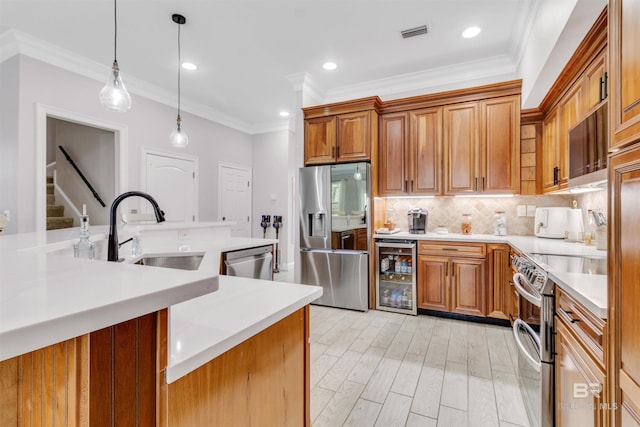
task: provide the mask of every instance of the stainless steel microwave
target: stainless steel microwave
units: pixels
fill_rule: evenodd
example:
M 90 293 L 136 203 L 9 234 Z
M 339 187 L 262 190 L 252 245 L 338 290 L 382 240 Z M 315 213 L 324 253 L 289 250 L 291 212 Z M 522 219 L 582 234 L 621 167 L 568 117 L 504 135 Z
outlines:
M 608 104 L 606 102 L 569 130 L 569 187 L 598 183 L 607 179 L 608 128 Z

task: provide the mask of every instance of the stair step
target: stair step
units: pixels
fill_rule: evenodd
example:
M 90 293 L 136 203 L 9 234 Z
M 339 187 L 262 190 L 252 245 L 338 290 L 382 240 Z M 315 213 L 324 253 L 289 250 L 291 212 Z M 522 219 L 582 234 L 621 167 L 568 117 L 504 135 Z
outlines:
M 47 205 L 54 205 L 55 203 L 55 195 L 51 194 L 47 194 Z
M 53 182 L 53 176 L 47 176 L 46 179 L 46 183 L 49 184 L 53 184 L 54 180 Z
M 73 218 L 67 217 L 54 217 L 52 218 L 47 218 L 47 230 L 52 230 L 56 229 L 69 228 L 73 227 Z
M 54 193 L 54 184 L 52 183 L 47 183 L 47 194 L 49 194 L 53 195 Z
M 48 205 L 47 208 L 47 212 L 46 216 L 49 218 L 50 217 L 63 217 L 64 215 L 64 206 L 62 205 Z

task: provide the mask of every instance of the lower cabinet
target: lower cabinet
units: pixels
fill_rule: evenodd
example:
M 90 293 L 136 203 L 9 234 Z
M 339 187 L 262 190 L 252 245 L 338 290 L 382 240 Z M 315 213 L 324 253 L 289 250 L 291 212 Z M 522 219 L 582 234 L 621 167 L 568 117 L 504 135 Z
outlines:
M 605 375 L 601 368 L 592 360 L 581 345 L 570 332 L 565 322 L 559 320 L 556 324 L 556 400 L 556 426 L 579 426 L 584 427 L 605 425 L 605 418 L 609 415 L 603 398 L 605 390 Z
M 486 316 L 485 290 L 486 282 L 486 244 L 459 244 L 420 242 L 418 249 L 418 278 L 417 293 L 418 299 L 417 308 L 478 316 Z
M 605 341 L 604 337 L 606 325 L 604 320 L 596 317 L 577 301 L 557 287 L 556 296 L 556 354 L 555 377 L 555 426 L 599 426 L 608 425 L 610 411 L 614 409 L 609 402 L 604 362 Z
M 510 254 L 510 246 L 506 244 L 487 244 L 487 254 L 489 269 L 488 277 L 487 316 L 493 318 L 513 321 L 517 316 L 517 295 L 512 280 L 512 273 L 509 254 Z

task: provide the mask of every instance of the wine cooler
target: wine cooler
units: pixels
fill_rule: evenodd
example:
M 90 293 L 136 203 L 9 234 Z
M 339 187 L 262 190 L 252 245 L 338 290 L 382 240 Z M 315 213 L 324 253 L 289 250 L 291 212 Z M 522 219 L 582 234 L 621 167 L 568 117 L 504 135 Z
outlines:
M 415 241 L 395 240 L 380 240 L 375 243 L 376 279 L 376 309 L 417 315 L 416 294 L 416 245 Z

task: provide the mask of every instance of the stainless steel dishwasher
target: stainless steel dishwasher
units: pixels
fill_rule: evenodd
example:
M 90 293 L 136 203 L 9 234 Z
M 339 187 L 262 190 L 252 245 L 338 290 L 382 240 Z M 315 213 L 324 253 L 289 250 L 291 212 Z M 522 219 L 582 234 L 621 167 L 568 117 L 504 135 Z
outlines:
M 230 276 L 235 276 L 267 280 L 273 280 L 273 265 L 272 246 L 268 245 L 254 248 L 225 252 L 223 256 L 224 262 L 224 269 L 223 273 Z

